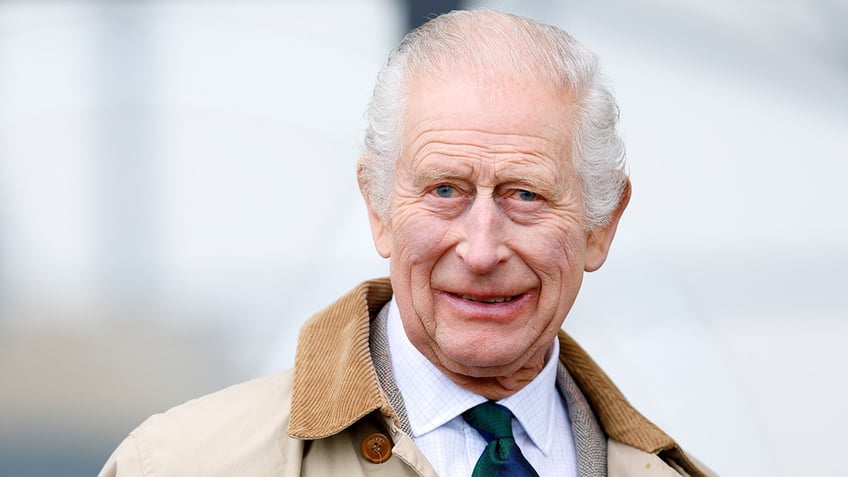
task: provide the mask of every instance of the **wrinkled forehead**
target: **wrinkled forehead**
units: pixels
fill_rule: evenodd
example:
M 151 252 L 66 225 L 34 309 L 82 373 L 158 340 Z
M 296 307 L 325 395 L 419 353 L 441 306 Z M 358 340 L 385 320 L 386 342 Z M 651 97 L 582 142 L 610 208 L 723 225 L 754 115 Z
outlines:
M 573 110 L 563 106 L 569 104 L 561 94 L 544 84 L 528 83 L 522 87 L 506 81 L 480 83 L 475 74 L 456 72 L 456 75 L 420 78 L 411 84 L 411 92 L 404 116 L 405 132 L 402 136 L 399 163 L 403 170 L 416 170 L 418 174 L 426 174 L 425 169 L 451 164 L 480 166 L 489 162 L 498 175 L 511 171 L 512 176 L 538 177 L 543 172 L 559 182 L 573 173 L 571 138 Z
M 578 110 L 570 91 L 554 87 L 548 82 L 537 78 L 519 77 L 497 71 L 478 71 L 456 68 L 419 74 L 408 82 L 408 94 L 402 120 L 401 146 L 406 153 L 420 135 L 438 130 L 477 132 L 504 137 L 511 136 L 525 136 L 539 139 L 554 145 L 570 158 Z

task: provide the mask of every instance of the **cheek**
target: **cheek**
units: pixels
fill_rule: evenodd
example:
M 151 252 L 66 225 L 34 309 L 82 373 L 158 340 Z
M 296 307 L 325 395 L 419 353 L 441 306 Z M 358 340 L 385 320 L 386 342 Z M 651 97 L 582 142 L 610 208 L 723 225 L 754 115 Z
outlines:
M 563 320 L 567 315 L 582 284 L 584 253 L 584 242 L 580 233 L 566 232 L 559 229 L 536 234 L 532 243 L 532 253 L 525 254 L 525 261 L 539 278 L 541 285 L 537 314 L 536 328 L 554 330 L 560 328 Z
M 395 288 L 395 297 L 401 310 L 401 316 L 405 318 L 404 326 L 407 334 L 413 342 L 427 341 L 436 328 L 433 311 L 434 303 L 430 283 L 434 267 L 442 253 L 442 242 L 443 232 L 431 218 L 414 213 L 400 214 L 395 218 L 396 229 L 403 232 L 396 234 L 390 266 L 392 283 Z
M 442 221 L 433 218 L 427 214 L 411 212 L 407 214 L 397 214 L 394 229 L 401 232 L 395 234 L 395 249 L 393 255 L 408 266 L 425 265 L 432 266 L 435 262 L 449 247 L 450 228 Z
M 521 240 L 525 260 L 540 276 L 544 280 L 564 280 L 575 273 L 582 272 L 585 252 L 585 239 L 583 233 L 576 227 L 552 226 L 546 227 L 537 227 L 533 230 L 524 234 Z

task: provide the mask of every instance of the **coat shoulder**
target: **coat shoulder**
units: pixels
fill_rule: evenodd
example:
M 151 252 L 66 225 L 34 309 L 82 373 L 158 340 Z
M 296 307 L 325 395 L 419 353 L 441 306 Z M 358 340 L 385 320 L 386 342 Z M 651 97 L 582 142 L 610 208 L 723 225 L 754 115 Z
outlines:
M 300 461 L 301 442 L 287 436 L 291 395 L 292 371 L 283 372 L 234 385 L 213 393 L 192 400 L 149 418 L 136 428 L 115 451 L 105 465 L 101 475 L 208 475 L 261 474 L 284 469 L 295 456 Z
M 608 477 L 689 477 L 694 475 L 702 475 L 708 477 L 716 477 L 714 473 L 699 462 L 694 462 L 690 455 L 686 457 L 696 466 L 694 474 L 688 472 L 671 457 L 662 457 L 661 454 L 647 452 L 613 439 L 608 439 Z
M 168 436 L 183 437 L 183 432 L 190 431 L 197 438 L 221 439 L 220 431 L 259 427 L 287 423 L 293 373 L 290 369 L 275 374 L 236 384 L 204 396 L 193 399 L 147 419 L 134 432 L 141 431 L 148 435 L 161 433 Z

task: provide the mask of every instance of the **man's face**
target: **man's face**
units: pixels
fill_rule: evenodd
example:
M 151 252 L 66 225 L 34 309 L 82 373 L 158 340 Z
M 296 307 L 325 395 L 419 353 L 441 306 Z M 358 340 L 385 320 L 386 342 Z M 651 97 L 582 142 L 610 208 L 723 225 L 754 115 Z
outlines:
M 570 162 L 570 125 L 574 121 L 566 95 L 540 85 L 515 84 L 502 80 L 492 82 L 461 75 L 443 79 L 426 78 L 412 81 L 404 121 L 403 147 L 396 168 L 390 218 L 370 214 L 378 252 L 390 258 L 391 280 L 405 330 L 412 343 L 438 367 L 449 372 L 471 377 L 502 377 L 543 359 L 580 289 L 583 272 L 601 266 L 613 233 L 584 231 L 582 188 Z

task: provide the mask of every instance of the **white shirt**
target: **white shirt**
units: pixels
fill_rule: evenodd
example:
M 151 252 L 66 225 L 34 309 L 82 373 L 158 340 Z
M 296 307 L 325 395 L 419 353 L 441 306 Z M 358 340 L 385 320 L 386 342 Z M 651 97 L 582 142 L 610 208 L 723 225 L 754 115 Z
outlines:
M 477 461 L 487 444 L 477 431 L 465 422 L 461 415 L 466 410 L 488 399 L 458 386 L 445 376 L 411 344 L 403 328 L 395 301 L 391 299 L 387 322 L 387 331 L 393 376 L 402 395 L 416 445 L 427 458 L 440 476 L 470 476 Z M 565 403 L 556 388 L 556 371 L 558 359 L 559 345 L 555 338 L 545 366 L 539 375 L 518 392 L 498 402 L 508 408 L 514 414 L 513 427 L 514 437 L 523 454 L 541 476 L 578 476 L 576 452 Z

